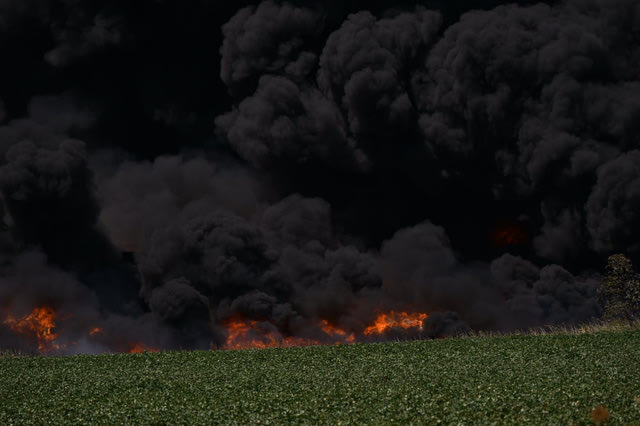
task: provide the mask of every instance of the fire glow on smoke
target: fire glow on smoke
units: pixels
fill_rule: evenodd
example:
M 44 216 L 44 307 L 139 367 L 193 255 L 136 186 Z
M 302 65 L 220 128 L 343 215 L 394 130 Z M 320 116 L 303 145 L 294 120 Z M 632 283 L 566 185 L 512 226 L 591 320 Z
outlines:
M 271 328 L 271 323 L 262 323 L 254 320 L 232 319 L 225 323 L 228 338 L 222 348 L 229 350 L 276 347 L 305 346 L 327 344 L 347 344 L 356 343 L 358 335 L 367 338 L 382 336 L 392 330 L 421 331 L 423 327 L 423 321 L 429 317 L 427 313 L 412 313 L 400 311 L 390 311 L 378 314 L 373 323 L 364 328 L 360 333 L 342 329 L 322 319 L 318 325 L 327 338 L 318 340 L 296 337 L 284 337 L 276 330 Z
M 422 313 L 416 313 L 412 314 L 405 312 L 399 312 L 391 311 L 388 313 L 381 313 L 376 319 L 374 323 L 366 328 L 363 333 L 366 335 L 377 335 L 382 334 L 392 329 L 397 328 L 408 330 L 409 329 L 417 329 L 421 330 L 423 321 L 428 317 L 428 314 Z
M 17 318 L 10 314 L 3 322 L 13 331 L 18 334 L 34 339 L 37 343 L 40 353 L 48 353 L 55 350 L 59 350 L 61 347 L 56 341 L 58 335 L 55 331 L 55 310 L 50 307 L 45 306 L 36 308 L 29 314 L 21 318 Z
M 72 317 L 71 315 L 59 315 L 54 308 L 49 306 L 40 306 L 33 309 L 28 315 L 22 316 L 17 316 L 10 313 L 6 315 L 1 324 L 5 325 L 13 332 L 20 337 L 29 341 L 35 346 L 40 354 L 57 354 L 71 352 L 75 352 L 69 348 L 78 343 L 74 341 L 64 343 L 60 342 L 61 335 L 56 326 L 57 321 L 61 319 L 68 319 Z M 115 352 L 141 353 L 142 352 L 156 352 L 159 350 L 138 342 L 133 342 L 123 345 L 119 345 Z M 95 326 L 89 328 L 86 334 L 89 339 L 97 339 L 105 336 L 105 331 L 99 327 Z
M 493 230 L 490 237 L 492 243 L 494 247 L 501 248 L 526 244 L 529 240 L 528 234 L 523 225 L 516 221 L 509 221 L 507 222 L 503 222 L 496 226 Z
M 379 313 L 371 324 L 359 331 L 345 330 L 323 319 L 316 325 L 325 337 L 318 339 L 285 335 L 270 322 L 234 317 L 227 319 L 223 324 L 226 337 L 225 343 L 217 348 L 226 350 L 254 349 L 278 347 L 306 346 L 328 344 L 351 344 L 357 341 L 380 337 L 393 330 L 406 331 L 422 331 L 424 321 L 429 317 L 427 313 L 413 313 L 393 310 Z M 56 329 L 56 320 L 61 317 L 53 307 L 41 306 L 32 310 L 27 316 L 19 317 L 10 314 L 1 322 L 17 335 L 31 342 L 40 354 L 52 354 L 72 352 L 71 347 L 77 342 L 60 342 L 61 332 Z M 117 347 L 113 352 L 126 352 L 131 353 L 154 352 L 159 350 L 141 342 L 131 342 Z M 90 339 L 102 339 L 106 337 L 105 330 L 97 326 L 87 328 L 86 337 Z

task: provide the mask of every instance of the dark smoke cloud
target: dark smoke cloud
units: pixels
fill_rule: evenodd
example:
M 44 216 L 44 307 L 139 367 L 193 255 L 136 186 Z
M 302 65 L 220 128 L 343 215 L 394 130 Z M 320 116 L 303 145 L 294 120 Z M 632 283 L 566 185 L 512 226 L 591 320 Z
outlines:
M 319 244 L 324 247 L 336 244 L 333 234 L 331 219 L 331 207 L 326 201 L 318 198 L 306 199 L 297 194 L 288 197 L 275 205 L 269 207 L 262 216 L 262 226 L 266 234 L 275 245 L 279 247 L 290 245 L 296 247 L 303 247 L 308 244 Z
M 458 314 L 462 317 L 454 322 L 456 330 L 463 330 L 462 320 L 474 328 L 483 328 L 494 324 L 502 328 L 523 328 L 543 324 L 569 323 L 584 321 L 598 314 L 599 308 L 595 300 L 595 290 L 598 284 L 598 276 L 584 276 L 576 277 L 558 265 L 550 265 L 540 268 L 525 259 L 507 254 L 496 259 L 488 265 L 483 263 L 466 264 L 458 260 L 443 229 L 427 222 L 415 227 L 399 231 L 394 237 L 383 244 L 381 254 L 385 292 L 405 304 L 412 302 L 435 311 L 447 310 Z M 436 328 L 436 320 L 447 322 L 452 320 L 436 317 L 431 320 L 431 326 Z
M 595 250 L 602 253 L 608 253 L 621 247 L 626 247 L 631 252 L 637 255 L 639 247 L 635 237 L 640 229 L 638 228 L 640 221 L 639 211 L 640 203 L 640 151 L 632 150 L 615 159 L 608 162 L 599 168 L 597 182 L 593 188 L 585 207 L 587 218 L 587 226 L 592 239 L 592 245 Z
M 506 303 L 506 307 L 522 327 L 543 324 L 572 323 L 586 320 L 599 313 L 599 308 L 595 298 L 595 291 L 599 281 L 599 276 L 584 276 L 576 277 L 559 265 L 549 265 L 539 268 L 532 263 L 521 258 L 506 254 L 491 263 L 492 284 Z
M 128 350 L 135 341 L 167 348 L 202 348 L 224 344 L 226 322 L 238 318 L 256 321 L 260 329 L 280 335 L 328 340 L 318 326 L 321 320 L 358 334 L 383 310 L 430 312 L 419 334 L 428 337 L 462 334 L 472 329 L 510 329 L 584 321 L 600 313 L 594 293 L 607 255 L 622 251 L 640 262 L 637 231 L 640 94 L 640 7 L 635 0 L 571 0 L 526 6 L 484 0 L 474 12 L 458 1 L 430 10 L 416 2 L 327 4 L 322 2 L 244 1 L 228 7 L 198 0 L 185 9 L 174 0 L 143 0 L 137 8 L 126 2 L 24 1 L 0 0 L 0 46 L 8 60 L 0 71 L 0 193 L 2 200 L 0 315 L 8 309 L 23 314 L 44 303 L 71 314 L 63 326 L 85 351 Z M 23 346 L 6 325 L 0 325 L 0 347 Z M 86 323 L 101 327 L 104 332 L 87 337 Z
M 6 155 L 7 163 L 0 168 L 0 189 L 5 213 L 4 220 L 16 243 L 24 247 L 40 247 L 46 255 L 49 262 L 75 273 L 80 281 L 97 292 L 105 307 L 114 311 L 139 312 L 135 302 L 137 289 L 133 270 L 121 263 L 119 255 L 97 226 L 99 207 L 93 192 L 93 179 L 88 164 L 84 144 L 76 140 L 66 140 L 61 143 L 57 149 L 39 148 L 31 142 L 20 142 L 10 148 Z
M 99 314 L 97 297 L 89 291 L 87 287 L 80 284 L 74 276 L 48 264 L 46 256 L 41 252 L 35 249 L 19 252 L 3 243 L 2 252 L 2 277 L 0 281 L 0 311 L 4 314 L 8 311 L 18 317 L 26 316 L 33 309 L 44 305 L 63 310 L 70 315 L 98 324 Z M 16 349 L 27 350 L 30 342 L 24 341 L 10 331 L 8 326 L 4 321 L 0 323 L 0 336 L 3 347 L 11 347 Z M 69 328 L 79 326 L 72 321 Z M 5 339 L 11 339 L 8 343 Z
M 92 231 L 99 210 L 92 193 L 91 172 L 88 170 L 84 144 L 80 141 L 68 140 L 61 143 L 57 150 L 36 147 L 32 142 L 21 142 L 11 147 L 6 153 L 7 163 L 0 168 L 0 189 L 6 209 L 15 230 L 27 244 L 42 244 L 49 256 L 57 257 L 69 255 L 80 248 L 69 231 L 75 231 L 81 234 Z
M 258 168 L 270 168 L 282 163 L 303 165 L 312 161 L 320 161 L 335 166 L 364 167 L 365 161 L 361 152 L 354 146 L 354 142 L 348 138 L 344 121 L 338 108 L 317 89 L 310 87 L 301 87 L 285 77 L 264 76 L 260 80 L 256 92 L 243 100 L 235 110 L 216 119 L 219 137 L 224 140 L 244 159 Z
M 288 3 L 277 3 L 269 0 L 262 2 L 257 6 L 250 6 L 239 10 L 222 28 L 224 41 L 220 50 L 221 58 L 221 79 L 235 95 L 247 90 L 246 86 L 253 87 L 263 74 L 283 75 L 295 81 L 303 79 L 312 71 L 316 64 L 317 56 L 305 46 L 313 42 L 323 31 L 323 13 L 321 8 L 313 8 L 298 7 Z
M 460 312 L 463 320 L 477 327 L 497 322 L 503 308 L 496 295 L 486 284 L 488 272 L 486 265 L 465 265 L 458 260 L 452 248 L 444 229 L 427 222 L 416 226 L 398 231 L 390 240 L 384 242 L 381 248 L 380 257 L 384 292 L 396 303 L 402 305 L 407 304 L 431 311 L 431 310 Z
M 371 13 L 363 12 L 349 16 L 346 22 L 328 38 L 320 59 L 320 68 L 318 72 L 318 85 L 329 97 L 342 106 L 349 123 L 349 129 L 355 136 L 370 137 L 390 128 L 397 130 L 407 126 L 411 123 L 415 110 L 409 89 L 410 70 L 433 43 L 440 26 L 440 14 L 419 7 L 414 13 L 401 13 L 394 17 L 377 20 Z
M 71 135 L 85 130 L 93 125 L 95 121 L 95 113 L 91 107 L 69 93 L 64 93 L 57 95 L 45 95 L 32 98 L 28 105 L 28 117 L 12 120 L 0 127 L 0 152 L 3 158 L 10 147 L 21 142 L 27 142 L 32 143 L 39 147 L 54 149 L 65 140 L 74 139 Z
M 577 258 L 587 250 L 586 243 L 588 239 L 582 226 L 584 219 L 580 207 L 568 208 L 561 210 L 546 203 L 542 203 L 541 210 L 544 219 L 544 223 L 540 229 L 540 233 L 533 241 L 533 246 L 536 252 L 544 258 L 557 262 L 564 262 L 564 261 Z
M 68 65 L 71 61 L 85 56 L 101 48 L 119 44 L 123 38 L 124 29 L 118 19 L 102 12 L 88 16 L 80 14 L 75 17 L 72 13 L 63 24 L 53 24 L 52 29 L 55 38 L 58 43 L 55 48 L 46 53 L 45 60 L 52 65 L 58 67 Z M 74 11 L 79 10 L 75 6 Z
M 52 0 L 29 0 L 25 1 L 3 0 L 0 4 L 0 31 L 10 29 L 11 26 L 29 19 L 40 21 L 40 25 L 50 31 L 55 44 L 45 53 L 44 58 L 47 63 L 57 67 L 65 66 L 74 60 L 84 56 L 106 46 L 117 45 L 122 41 L 124 30 L 118 17 L 110 14 L 107 7 L 100 7 L 98 2 L 89 3 L 77 0 L 65 0 L 57 2 Z
M 82 309 L 92 310 L 94 315 L 97 315 L 98 300 L 86 287 L 79 283 L 73 275 L 47 264 L 47 257 L 41 252 L 35 249 L 24 251 L 11 257 L 6 244 L 3 248 L 3 274 L 0 298 L 2 305 L 11 304 L 18 307 L 22 310 L 33 308 L 32 304 L 52 304 L 57 307 L 69 310 L 73 313 Z
M 357 311 L 358 303 L 366 304 L 370 293 L 375 294 L 381 283 L 374 257 L 370 254 L 362 252 L 354 246 L 341 243 L 332 231 L 331 214 L 330 206 L 322 199 L 306 199 L 294 194 L 265 210 L 262 220 L 262 226 L 273 247 L 279 248 L 280 252 L 277 271 L 278 276 L 291 284 L 294 291 L 292 299 L 295 307 L 307 317 L 329 319 L 336 321 L 356 321 L 347 317 L 351 314 L 360 315 Z
M 105 302 L 103 296 L 93 291 L 75 275 L 49 263 L 46 255 L 37 249 L 20 249 L 10 243 L 6 232 L 2 232 L 0 236 L 2 240 L 1 254 L 2 262 L 0 284 L 0 311 L 3 315 L 3 320 L 0 324 L 0 347 L 21 351 L 25 353 L 52 353 L 63 354 L 86 353 L 102 353 L 112 351 L 129 351 L 133 344 L 143 341 L 151 347 L 176 347 L 183 337 L 173 335 L 174 331 L 163 325 L 160 319 L 148 314 L 133 316 L 129 313 L 125 315 L 104 310 Z M 39 350 L 34 346 L 33 336 L 18 335 L 11 330 L 5 316 L 9 314 L 16 319 L 24 318 L 36 308 L 46 307 L 54 309 L 57 314 L 56 327 L 52 332 L 58 335 L 54 343 Z M 100 327 L 100 332 L 93 336 L 89 333 L 96 327 Z
M 544 198 L 542 233 L 536 240 L 535 248 L 539 255 L 557 261 L 576 257 L 585 251 L 570 244 L 563 244 L 556 235 L 577 236 L 585 234 L 583 207 L 599 166 L 637 144 L 638 105 L 636 95 L 638 73 L 628 58 L 638 56 L 638 35 L 637 4 L 629 1 L 619 1 L 614 4 L 598 1 L 585 2 L 575 1 L 556 7 L 541 5 L 530 7 L 502 6 L 490 11 L 468 13 L 448 29 L 431 51 L 423 67 L 414 76 L 414 86 L 421 110 L 420 123 L 426 146 L 438 158 L 450 165 L 454 173 L 474 174 L 474 170 L 483 170 L 474 178 L 486 181 L 499 199 L 518 198 Z M 490 173 L 476 165 L 480 162 L 494 162 L 496 169 Z
M 208 299 L 193 288 L 187 280 L 182 278 L 167 281 L 167 282 L 153 291 L 149 300 L 149 306 L 152 312 L 160 317 L 164 323 L 172 326 L 179 334 L 179 343 L 188 347 L 198 347 L 207 348 L 211 342 L 202 340 L 202 336 L 207 336 L 211 328 L 211 321 Z
M 225 212 L 214 212 L 205 216 L 194 218 L 152 233 L 138 253 L 139 267 L 145 279 L 142 290 L 143 294 L 147 294 L 167 277 L 171 279 L 183 277 L 189 280 L 195 288 L 208 295 L 239 294 L 249 289 L 260 288 L 264 286 L 266 279 L 265 275 L 274 259 L 258 230 L 240 217 Z
M 223 209 L 246 218 L 253 216 L 260 208 L 263 198 L 267 196 L 269 190 L 254 175 L 237 164 L 228 164 L 211 162 L 204 158 L 191 156 L 164 156 L 156 158 L 153 162 L 116 161 L 116 166 L 109 164 L 96 166 L 101 170 L 98 177 L 98 194 L 101 206 L 100 221 L 104 226 L 111 241 L 123 251 L 136 252 L 141 238 L 156 229 L 165 227 L 184 216 L 189 217 L 198 215 L 205 211 Z
M 330 248 L 339 244 L 331 232 L 329 205 L 318 199 L 305 199 L 296 195 L 268 208 L 264 213 L 261 227 L 227 212 L 219 211 L 203 215 L 153 232 L 143 243 L 137 255 L 139 268 L 143 278 L 142 295 L 151 301 L 152 310 L 161 309 L 160 315 L 176 317 L 189 314 L 194 309 L 187 309 L 184 304 L 200 303 L 206 299 L 214 318 L 221 322 L 237 315 L 258 320 L 269 320 L 283 331 L 294 332 L 293 328 L 308 326 L 302 319 L 316 323 L 321 319 L 328 319 L 338 323 L 354 325 L 364 320 L 348 317 L 357 314 L 356 305 L 380 285 L 374 258 L 349 246 Z M 183 288 L 185 297 L 178 298 L 166 288 Z
M 457 313 L 453 312 L 442 312 L 438 311 L 430 314 L 428 318 L 424 321 L 423 328 L 425 331 L 427 336 L 434 338 L 438 337 L 457 336 L 467 335 L 471 332 L 471 328 L 463 321 L 459 318 Z
M 304 164 L 316 162 L 346 170 L 367 171 L 371 166 L 371 155 L 395 150 L 384 138 L 406 138 L 415 120 L 415 108 L 409 92 L 411 67 L 424 56 L 433 42 L 440 25 L 440 15 L 419 7 L 414 13 L 401 13 L 379 20 L 367 12 L 351 15 L 343 25 L 329 36 L 320 56 L 316 83 L 311 75 L 288 72 L 290 68 L 299 69 L 301 59 L 290 60 L 289 65 L 263 65 L 254 94 L 245 97 L 234 111 L 219 117 L 216 121 L 219 136 L 228 142 L 237 153 L 256 167 L 264 168 L 279 164 Z M 230 85 L 230 73 L 225 64 L 239 62 L 238 69 L 250 69 L 249 64 L 272 64 L 261 55 L 290 50 L 289 46 L 303 45 L 295 33 L 281 30 L 278 41 L 268 36 L 251 47 L 261 52 L 245 51 L 245 55 L 253 54 L 250 59 L 244 56 L 238 59 L 236 40 L 230 32 L 243 21 L 251 31 L 268 25 L 267 35 L 274 31 L 271 27 L 280 24 L 280 19 L 268 20 L 268 13 L 278 12 L 287 19 L 313 17 L 311 10 L 292 15 L 286 2 L 280 10 L 267 1 L 256 10 L 242 9 L 225 28 L 225 43 L 221 52 L 223 60 L 222 79 Z M 315 57 L 309 52 L 308 59 L 314 61 L 305 70 L 315 68 Z M 247 36 L 254 34 L 246 28 Z
M 173 320 L 182 320 L 182 316 L 189 315 L 191 311 L 185 304 L 190 305 L 201 300 L 208 300 L 214 315 L 220 307 L 229 306 L 235 299 L 260 292 L 270 287 L 270 271 L 276 259 L 276 254 L 270 251 L 259 230 L 243 219 L 233 214 L 217 211 L 187 220 L 180 221 L 165 228 L 158 229 L 143 241 L 136 256 L 142 279 L 141 293 L 146 301 L 153 300 L 152 307 L 161 308 L 166 311 L 161 314 L 167 317 L 166 306 L 171 305 L 174 316 Z M 171 289 L 175 289 L 179 286 L 184 289 L 189 288 L 189 296 L 175 301 Z M 285 296 L 290 289 L 283 286 L 277 292 Z M 278 301 L 274 298 L 273 305 L 277 305 Z M 179 302 L 183 306 L 176 306 Z

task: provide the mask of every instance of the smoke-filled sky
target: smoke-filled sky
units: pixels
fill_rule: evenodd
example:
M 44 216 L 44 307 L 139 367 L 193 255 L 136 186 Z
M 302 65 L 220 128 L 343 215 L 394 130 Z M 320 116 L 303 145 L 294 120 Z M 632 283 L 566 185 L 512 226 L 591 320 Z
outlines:
M 428 313 L 420 334 L 429 338 L 470 330 L 502 330 L 585 321 L 601 312 L 594 294 L 608 254 L 623 253 L 640 263 L 640 4 L 636 0 L 486 1 L 241 1 L 235 2 L 159 0 L 0 0 L 0 189 L 2 216 L 0 235 L 0 348 L 28 348 L 31 343 L 18 322 L 44 306 L 55 312 L 57 345 L 75 353 L 129 350 L 133 341 L 155 348 L 204 348 L 225 346 L 232 323 L 240 321 L 253 332 L 322 342 L 337 339 L 318 323 L 359 336 L 381 311 Z

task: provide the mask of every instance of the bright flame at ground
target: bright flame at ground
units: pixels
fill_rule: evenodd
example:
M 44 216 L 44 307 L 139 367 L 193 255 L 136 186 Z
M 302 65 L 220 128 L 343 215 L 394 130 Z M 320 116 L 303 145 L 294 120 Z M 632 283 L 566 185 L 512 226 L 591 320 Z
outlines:
M 69 340 L 68 344 L 60 344 L 58 340 L 60 336 L 56 329 L 56 321 L 71 318 L 71 315 L 60 315 L 54 308 L 47 306 L 42 306 L 36 308 L 26 316 L 20 317 L 10 314 L 1 322 L 15 333 L 24 337 L 37 344 L 38 351 L 42 354 L 48 354 L 63 351 L 65 352 L 72 349 L 77 342 Z M 141 343 L 134 342 L 122 348 L 126 352 L 132 353 L 153 352 L 158 352 L 160 349 L 153 348 Z M 104 336 L 105 331 L 101 327 L 95 326 L 88 329 L 88 336 L 95 338 Z
M 349 331 L 341 328 L 325 319 L 319 321 L 317 325 L 318 336 L 318 340 L 302 337 L 285 336 L 272 323 L 235 317 L 229 319 L 223 324 L 226 329 L 227 338 L 221 348 L 228 350 L 319 345 L 324 344 L 355 343 L 360 337 L 365 339 L 382 335 L 393 329 L 416 330 L 421 330 L 423 322 L 429 315 L 425 313 L 411 313 L 400 311 L 390 311 L 379 314 L 373 323 L 360 331 Z M 61 317 L 52 307 L 42 306 L 36 308 L 29 314 L 23 317 L 19 317 L 9 314 L 2 323 L 14 332 L 28 338 L 36 344 L 40 353 L 44 354 L 62 350 L 70 350 L 66 345 L 61 345 L 58 340 L 60 336 L 56 331 L 56 321 L 65 319 L 71 315 Z M 160 350 L 138 342 L 134 342 L 120 346 L 119 350 L 130 353 L 155 352 Z M 90 337 L 102 339 L 106 338 L 104 329 L 94 325 L 86 331 Z M 72 347 L 77 343 L 73 341 L 68 344 Z
M 369 335 L 382 334 L 394 328 L 409 329 L 422 329 L 422 324 L 425 319 L 428 318 L 428 314 L 424 313 L 412 313 L 391 311 L 389 312 L 379 314 L 374 323 L 366 328 L 363 333 L 365 335 Z
M 150 352 L 159 352 L 159 349 L 152 348 L 145 345 L 141 343 L 135 343 L 131 345 L 131 347 L 128 352 L 133 354 L 137 353 Z
M 226 350 L 255 349 L 277 347 L 306 346 L 319 344 L 319 342 L 309 339 L 294 337 L 285 337 L 281 335 L 277 331 L 269 330 L 256 320 L 247 320 L 236 318 L 231 318 L 225 323 L 227 334 L 227 338 L 225 343 L 222 348 Z
M 16 318 L 10 314 L 3 323 L 8 325 L 10 329 L 19 334 L 37 339 L 38 344 L 38 348 L 41 353 L 44 353 L 60 349 L 60 345 L 55 342 L 58 336 L 55 332 L 55 319 L 56 313 L 54 309 L 50 307 L 45 306 L 36 308 L 29 314 L 22 318 Z
M 355 343 L 355 337 L 354 333 L 350 333 L 335 326 L 330 324 L 327 320 L 322 320 L 320 326 L 323 332 L 324 332 L 331 337 L 337 340 L 341 340 L 347 343 Z
M 381 335 L 393 329 L 415 330 L 421 330 L 423 321 L 429 316 L 425 313 L 413 313 L 392 311 L 379 314 L 373 324 L 365 328 L 362 333 L 349 332 L 332 324 L 327 320 L 321 320 L 318 326 L 329 339 L 316 340 L 297 337 L 284 337 L 270 323 L 236 318 L 229 319 L 223 324 L 226 328 L 227 338 L 222 348 L 228 350 L 269 348 L 274 347 L 305 346 L 332 343 L 356 343 L 357 335 L 370 336 Z

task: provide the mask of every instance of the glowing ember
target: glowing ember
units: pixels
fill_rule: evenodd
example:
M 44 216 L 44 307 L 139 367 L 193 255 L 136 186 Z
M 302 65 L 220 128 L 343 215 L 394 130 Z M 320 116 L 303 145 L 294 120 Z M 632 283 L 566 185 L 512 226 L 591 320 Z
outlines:
M 91 336 L 100 335 L 98 334 L 103 334 L 104 330 L 99 327 L 94 327 L 89 331 L 89 335 Z
M 335 340 L 341 340 L 348 343 L 355 343 L 355 337 L 354 333 L 350 333 L 335 326 L 331 324 L 326 320 L 321 320 L 320 327 L 322 330 L 324 332 Z
M 527 243 L 529 238 L 527 232 L 521 224 L 517 222 L 507 222 L 501 224 L 494 229 L 491 235 L 492 244 L 496 247 L 502 247 L 519 245 Z
M 58 336 L 55 332 L 55 318 L 56 314 L 54 309 L 50 307 L 45 306 L 35 308 L 30 314 L 22 318 L 16 318 L 10 315 L 2 322 L 10 327 L 10 329 L 19 334 L 37 339 L 38 344 L 38 348 L 41 353 L 44 353 L 60 349 L 60 345 L 55 342 Z
M 159 350 L 154 348 L 149 347 L 141 343 L 134 343 L 128 352 L 133 354 L 137 353 L 150 352 L 159 352 Z
M 412 313 L 391 311 L 389 312 L 379 314 L 374 323 L 366 328 L 363 333 L 365 335 L 369 335 L 382 334 L 394 328 L 409 329 L 422 329 L 422 323 L 429 315 L 425 313 Z

